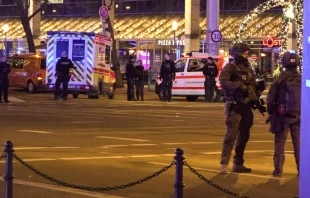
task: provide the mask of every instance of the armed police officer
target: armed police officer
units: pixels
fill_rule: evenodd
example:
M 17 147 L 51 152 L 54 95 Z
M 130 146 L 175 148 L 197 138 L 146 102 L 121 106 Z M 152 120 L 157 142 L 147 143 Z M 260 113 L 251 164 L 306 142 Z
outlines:
M 244 151 L 250 136 L 250 130 L 253 124 L 253 113 L 252 111 L 253 103 L 258 101 L 256 78 L 248 60 L 248 56 L 250 48 L 247 44 L 241 43 L 237 43 L 232 46 L 231 53 L 235 60 L 224 67 L 220 75 L 219 80 L 222 88 L 225 94 L 226 99 L 225 110 L 227 131 L 223 143 L 220 165 L 221 164 L 220 172 L 224 174 L 228 173 L 228 166 L 231 156 L 232 150 L 235 144 L 235 154 L 233 164 L 232 172 L 251 172 L 251 169 L 244 166 Z
M 175 81 L 175 74 L 176 70 L 174 62 L 170 59 L 170 55 L 171 54 L 167 53 L 165 55 L 165 61 L 163 61 L 161 66 L 160 73 L 160 78 L 162 81 L 163 96 L 163 100 L 166 101 L 170 102 L 171 101 L 172 93 L 172 83 L 174 79 Z
M 9 74 L 11 70 L 10 66 L 7 62 L 6 63 L 7 59 L 4 55 L 1 59 L 0 66 L 0 103 L 4 102 L 5 103 L 9 103 L 8 96 L 9 81 L 8 74 Z M 2 102 L 2 94 L 4 99 Z
M 72 62 L 67 56 L 67 52 L 63 51 L 65 52 L 62 52 L 61 57 L 58 61 L 56 65 L 56 78 L 57 76 L 56 83 L 56 87 L 54 97 L 55 95 L 55 100 L 58 100 L 59 96 L 60 98 L 61 92 L 60 86 L 62 83 L 63 88 L 62 97 L 63 100 L 67 100 L 68 90 L 68 85 L 70 78 L 70 69 L 74 69 L 75 68 Z
M 205 101 L 208 102 L 214 102 L 213 98 L 214 96 L 214 90 L 216 86 L 216 82 L 215 78 L 218 74 L 218 70 L 217 65 L 213 62 L 213 58 L 212 57 L 208 57 L 207 62 L 204 66 L 203 71 L 203 73 L 205 77 L 204 87 L 205 89 Z
M 300 124 L 301 102 L 301 74 L 297 70 L 297 66 L 301 65 L 298 55 L 290 52 L 286 52 L 283 56 L 282 61 L 282 66 L 286 69 L 281 72 L 280 76 L 274 80 L 268 93 L 267 98 L 267 110 L 268 110 L 270 125 L 271 123 L 270 131 L 275 134 L 274 163 L 274 170 L 272 174 L 275 176 L 281 176 L 283 172 L 283 167 L 285 159 L 285 145 L 287 138 L 288 133 L 290 130 L 294 150 L 295 162 L 296 162 L 298 174 L 299 174 L 300 146 Z

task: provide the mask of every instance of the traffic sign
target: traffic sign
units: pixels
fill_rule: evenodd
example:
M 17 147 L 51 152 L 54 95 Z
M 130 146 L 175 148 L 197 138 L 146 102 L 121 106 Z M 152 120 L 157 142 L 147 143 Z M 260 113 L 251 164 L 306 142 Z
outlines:
M 99 15 L 100 15 L 102 19 L 107 19 L 109 15 L 109 12 L 107 7 L 105 6 L 101 6 L 99 10 Z
M 220 42 L 222 39 L 222 33 L 218 30 L 214 30 L 211 34 L 211 38 L 213 42 Z

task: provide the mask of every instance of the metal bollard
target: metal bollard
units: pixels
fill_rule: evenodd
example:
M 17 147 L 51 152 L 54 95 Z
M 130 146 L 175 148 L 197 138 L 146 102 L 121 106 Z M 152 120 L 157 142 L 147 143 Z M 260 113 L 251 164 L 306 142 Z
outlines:
M 13 147 L 13 143 L 10 141 L 8 141 L 4 143 L 5 148 L 3 149 L 3 153 L 4 151 L 6 156 L 5 159 L 5 172 L 3 176 L 4 180 L 5 180 L 4 197 L 5 198 L 13 198 L 13 178 L 14 180 L 13 171 L 13 154 L 14 150 Z
M 175 198 L 183 198 L 183 188 L 185 185 L 183 181 L 183 162 L 185 158 L 184 155 L 183 157 L 184 152 L 181 148 L 177 148 L 175 152 L 176 156 L 174 158 L 176 161 L 176 174 L 174 188 L 175 186 Z

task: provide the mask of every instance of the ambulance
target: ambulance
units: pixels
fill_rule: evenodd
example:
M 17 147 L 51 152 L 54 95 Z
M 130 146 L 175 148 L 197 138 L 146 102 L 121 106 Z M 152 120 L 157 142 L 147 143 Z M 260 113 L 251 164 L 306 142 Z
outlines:
M 204 53 L 192 53 L 191 55 L 183 57 L 175 61 L 176 73 L 175 81 L 173 81 L 172 92 L 172 96 L 185 96 L 188 101 L 196 101 L 199 97 L 205 95 L 205 91 L 204 87 L 205 77 L 202 72 L 203 68 L 203 63 L 209 56 Z M 221 71 L 221 69 L 234 59 L 230 56 L 224 56 L 226 57 L 218 56 L 212 56 L 213 60 L 216 64 L 218 68 L 219 73 L 216 78 L 216 82 L 217 88 L 213 89 L 214 94 L 213 101 L 219 101 L 222 94 L 221 89 L 218 78 Z M 162 81 L 158 78 L 156 81 L 155 89 L 155 93 L 159 95 L 159 99 L 163 100 L 163 92 L 161 86 Z
M 112 69 L 111 58 L 112 44 L 113 42 L 111 38 L 99 34 L 84 32 L 73 32 L 51 31 L 47 33 L 47 54 L 46 85 L 49 90 L 54 90 L 56 81 L 55 72 L 56 64 L 63 51 L 67 52 L 68 56 L 72 61 L 75 67 L 70 74 L 70 79 L 68 85 L 68 90 L 73 96 L 73 98 L 78 98 L 78 94 L 86 94 L 90 99 L 94 98 L 99 99 L 100 95 L 107 94 L 109 99 L 113 99 L 115 94 L 116 82 L 115 73 Z

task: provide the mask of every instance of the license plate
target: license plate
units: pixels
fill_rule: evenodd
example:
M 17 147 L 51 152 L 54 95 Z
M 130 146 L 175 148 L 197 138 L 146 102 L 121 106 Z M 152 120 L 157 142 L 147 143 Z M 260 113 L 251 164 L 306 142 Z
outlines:
M 69 85 L 68 88 L 70 89 L 74 89 L 76 87 L 72 85 Z

